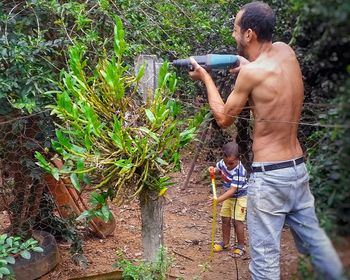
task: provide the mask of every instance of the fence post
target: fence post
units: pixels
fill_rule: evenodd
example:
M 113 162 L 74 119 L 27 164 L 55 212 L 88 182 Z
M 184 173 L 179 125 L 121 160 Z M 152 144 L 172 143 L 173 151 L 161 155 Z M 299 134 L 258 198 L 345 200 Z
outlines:
M 164 210 L 164 197 L 159 197 L 157 192 L 146 191 L 148 192 L 142 192 L 139 197 L 140 201 L 142 232 L 142 240 L 144 252 L 144 258 L 149 261 L 155 261 L 157 255 L 161 245 L 164 245 L 164 239 L 163 228 L 164 222 L 163 218 Z M 152 98 L 154 92 L 157 87 L 157 79 L 161 63 L 157 59 L 156 55 L 140 55 L 135 62 L 135 69 L 136 74 L 144 63 L 146 67 L 144 75 L 140 82 L 139 88 L 138 92 L 142 95 L 144 103 L 148 98 Z
M 138 89 L 138 91 L 142 96 L 145 103 L 148 97 L 149 98 L 153 96 L 154 92 L 157 87 L 157 82 L 158 77 L 159 69 L 161 65 L 161 61 L 157 59 L 157 56 L 153 55 L 139 55 L 136 60 L 135 63 L 135 72 L 137 73 L 143 64 L 145 64 L 145 71 L 144 75 L 141 80 Z

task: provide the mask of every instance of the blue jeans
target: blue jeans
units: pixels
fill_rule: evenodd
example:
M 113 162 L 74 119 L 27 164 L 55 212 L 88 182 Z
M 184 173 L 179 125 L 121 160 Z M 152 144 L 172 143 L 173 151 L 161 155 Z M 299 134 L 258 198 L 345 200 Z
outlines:
M 309 177 L 304 163 L 292 167 L 275 170 L 252 173 L 248 183 L 248 192 L 247 221 L 249 236 L 251 261 L 249 267 L 253 279 L 260 279 L 267 280 L 280 279 L 280 267 L 279 263 L 280 253 L 280 241 L 282 228 L 285 223 L 289 225 L 299 252 L 310 256 L 314 267 L 318 274 L 324 278 L 321 279 L 343 279 L 343 270 L 341 262 L 329 239 L 320 227 L 315 213 L 314 198 L 309 189 Z M 253 163 L 253 166 L 259 166 L 271 164 L 272 163 Z

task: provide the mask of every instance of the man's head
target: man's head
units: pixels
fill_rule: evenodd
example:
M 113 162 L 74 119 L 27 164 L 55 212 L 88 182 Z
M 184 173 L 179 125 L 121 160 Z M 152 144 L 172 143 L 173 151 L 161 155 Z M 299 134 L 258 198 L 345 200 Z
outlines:
M 246 50 L 248 44 L 255 40 L 260 43 L 267 42 L 271 42 L 275 24 L 275 14 L 271 8 L 265 3 L 259 1 L 255 1 L 247 4 L 243 6 L 236 16 L 234 25 L 233 36 L 237 43 L 238 53 L 243 56 L 247 57 Z
M 239 162 L 239 151 L 237 143 L 234 142 L 230 142 L 223 145 L 223 159 L 228 170 L 231 170 L 237 166 Z

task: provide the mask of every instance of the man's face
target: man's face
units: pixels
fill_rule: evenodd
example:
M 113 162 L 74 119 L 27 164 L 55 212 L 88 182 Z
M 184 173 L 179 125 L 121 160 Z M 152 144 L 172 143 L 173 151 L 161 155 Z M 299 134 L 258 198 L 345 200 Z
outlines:
M 242 56 L 247 58 L 245 50 L 246 48 L 246 43 L 244 40 L 244 33 L 242 33 L 242 31 L 239 25 L 239 23 L 243 13 L 242 11 L 239 11 L 236 16 L 235 19 L 232 35 L 236 42 L 237 46 L 237 50 L 238 54 Z

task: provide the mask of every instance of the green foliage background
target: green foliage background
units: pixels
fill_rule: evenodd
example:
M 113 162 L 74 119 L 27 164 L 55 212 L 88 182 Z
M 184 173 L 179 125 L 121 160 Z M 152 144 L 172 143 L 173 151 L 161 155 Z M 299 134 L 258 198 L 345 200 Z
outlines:
M 208 0 L 190 1 L 156 1 L 126 0 L 74 1 L 42 0 L 12 1 L 6 0 L 0 2 L 0 115 L 14 114 L 23 116 L 44 110 L 44 106 L 53 103 L 52 96 L 44 92 L 56 89 L 60 71 L 68 67 L 68 46 L 79 43 L 86 47 L 87 65 L 96 64 L 100 54 L 112 52 L 114 18 L 117 14 L 124 22 L 126 40 L 130 45 L 125 56 L 125 64 L 132 65 L 137 54 L 144 53 L 155 54 L 166 60 L 196 54 L 211 53 L 235 53 L 234 43 L 231 37 L 232 17 L 237 11 L 240 5 L 249 1 L 212 1 Z M 296 49 L 302 68 L 305 84 L 305 106 L 300 132 L 300 137 L 307 152 L 313 192 L 316 197 L 317 210 L 323 226 L 327 229 L 344 234 L 349 234 L 350 201 L 349 166 L 350 139 L 349 130 L 349 88 L 350 54 L 349 21 L 350 5 L 349 1 L 311 0 L 269 0 L 268 2 L 277 12 L 277 25 L 275 39 L 289 43 Z M 183 85 L 175 95 L 182 100 L 186 96 L 186 101 L 202 93 L 197 93 L 198 89 L 185 75 L 179 77 L 179 83 Z M 194 107 L 188 106 L 189 115 Z
M 311 187 L 316 199 L 317 212 L 322 224 L 326 230 L 344 234 L 350 234 L 350 172 L 350 117 L 349 113 L 350 97 L 350 26 L 349 20 L 350 12 L 350 3 L 346 1 L 308 0 L 310 1 L 292 1 L 294 11 L 299 15 L 296 19 L 297 25 L 294 29 L 292 43 L 295 47 L 300 58 L 306 87 L 305 102 L 307 110 L 304 110 L 303 120 L 316 120 L 320 126 L 313 127 L 301 126 L 305 138 L 305 145 L 307 149 L 311 179 Z

